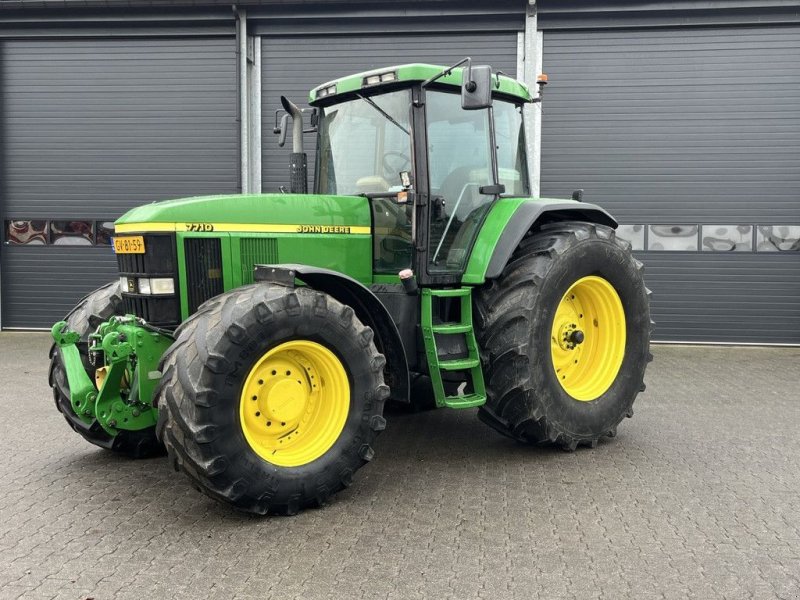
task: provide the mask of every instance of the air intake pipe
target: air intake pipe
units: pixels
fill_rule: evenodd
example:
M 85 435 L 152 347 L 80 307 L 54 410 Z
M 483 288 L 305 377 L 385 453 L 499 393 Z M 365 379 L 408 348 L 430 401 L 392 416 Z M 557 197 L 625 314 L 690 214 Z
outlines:
M 304 194 L 308 193 L 307 170 L 307 157 L 303 149 L 303 131 L 304 127 L 302 113 L 299 107 L 293 103 L 284 96 L 281 96 L 281 102 L 283 107 L 287 114 L 291 116 L 293 123 L 293 147 L 290 156 L 290 193 L 297 193 Z

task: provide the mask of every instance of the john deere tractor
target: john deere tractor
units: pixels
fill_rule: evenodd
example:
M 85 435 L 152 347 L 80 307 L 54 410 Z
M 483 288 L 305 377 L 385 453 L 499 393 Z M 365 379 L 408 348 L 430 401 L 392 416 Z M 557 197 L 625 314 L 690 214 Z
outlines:
M 650 316 L 641 265 L 615 233 L 616 221 L 600 207 L 579 201 L 530 197 L 523 123 L 523 106 L 541 100 L 541 86 L 534 95 L 524 84 L 465 59 L 452 67 L 411 64 L 360 73 L 323 84 L 310 92 L 310 107 L 302 110 L 285 98 L 275 126 L 282 145 L 291 129 L 290 188 L 279 193 L 188 198 L 149 204 L 131 210 L 116 221 L 114 242 L 120 278 L 89 294 L 51 331 L 55 340 L 49 377 L 57 406 L 73 429 L 93 444 L 136 458 L 168 452 L 172 464 L 208 495 L 251 513 L 289 513 L 322 504 L 351 482 L 355 472 L 374 457 L 374 439 L 385 427 L 384 402 L 415 403 L 411 381 L 427 381 L 437 407 L 471 409 L 485 424 L 524 444 L 554 444 L 570 450 L 613 436 L 641 390 L 649 355 Z M 308 194 L 303 134 L 317 134 L 313 194 Z

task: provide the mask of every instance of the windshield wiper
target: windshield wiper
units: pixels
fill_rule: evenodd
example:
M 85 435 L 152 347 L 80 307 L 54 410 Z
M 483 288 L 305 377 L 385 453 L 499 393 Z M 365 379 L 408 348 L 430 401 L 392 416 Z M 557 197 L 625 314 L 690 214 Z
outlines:
M 393 124 L 399 128 L 405 133 L 410 136 L 410 131 L 405 128 L 390 115 L 369 98 L 361 95 L 360 93 L 355 95 L 365 101 L 381 114 L 388 120 Z

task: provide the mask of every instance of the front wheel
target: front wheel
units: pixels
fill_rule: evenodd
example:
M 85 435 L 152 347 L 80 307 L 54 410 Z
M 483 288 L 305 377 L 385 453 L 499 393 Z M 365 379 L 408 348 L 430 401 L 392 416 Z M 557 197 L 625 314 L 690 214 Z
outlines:
M 159 408 L 159 432 L 175 468 L 186 473 L 200 491 L 249 513 L 293 514 L 306 507 L 323 505 L 333 493 L 350 484 L 354 472 L 374 457 L 373 438 L 386 426 L 381 412 L 389 391 L 382 378 L 385 360 L 375 347 L 372 330 L 360 322 L 352 309 L 322 292 L 302 287 L 297 289 L 271 284 L 255 284 L 223 294 L 205 304 L 176 331 L 176 343 L 165 353 L 162 364 L 163 377 L 157 393 Z
M 595 446 L 601 436 L 614 436 L 621 420 L 633 414 L 632 405 L 638 393 L 644 389 L 643 379 L 646 366 L 652 356 L 649 352 L 650 326 L 648 291 L 644 284 L 642 264 L 633 257 L 627 244 L 617 239 L 611 228 L 588 223 L 575 222 L 550 224 L 523 240 L 501 276 L 476 293 L 477 335 L 484 357 L 488 399 L 478 414 L 483 421 L 503 433 L 526 443 L 554 443 L 571 450 L 580 445 Z

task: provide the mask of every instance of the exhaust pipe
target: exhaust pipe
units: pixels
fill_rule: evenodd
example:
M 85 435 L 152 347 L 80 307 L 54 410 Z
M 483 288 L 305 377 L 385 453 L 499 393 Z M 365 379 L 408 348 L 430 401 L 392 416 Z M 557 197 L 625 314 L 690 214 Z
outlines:
M 295 193 L 304 194 L 308 193 L 307 170 L 307 157 L 303 150 L 303 131 L 304 127 L 302 113 L 298 106 L 293 103 L 284 96 L 281 96 L 281 103 L 287 114 L 291 116 L 293 123 L 293 147 L 290 156 L 290 193 Z M 284 124 L 283 135 L 286 130 Z

